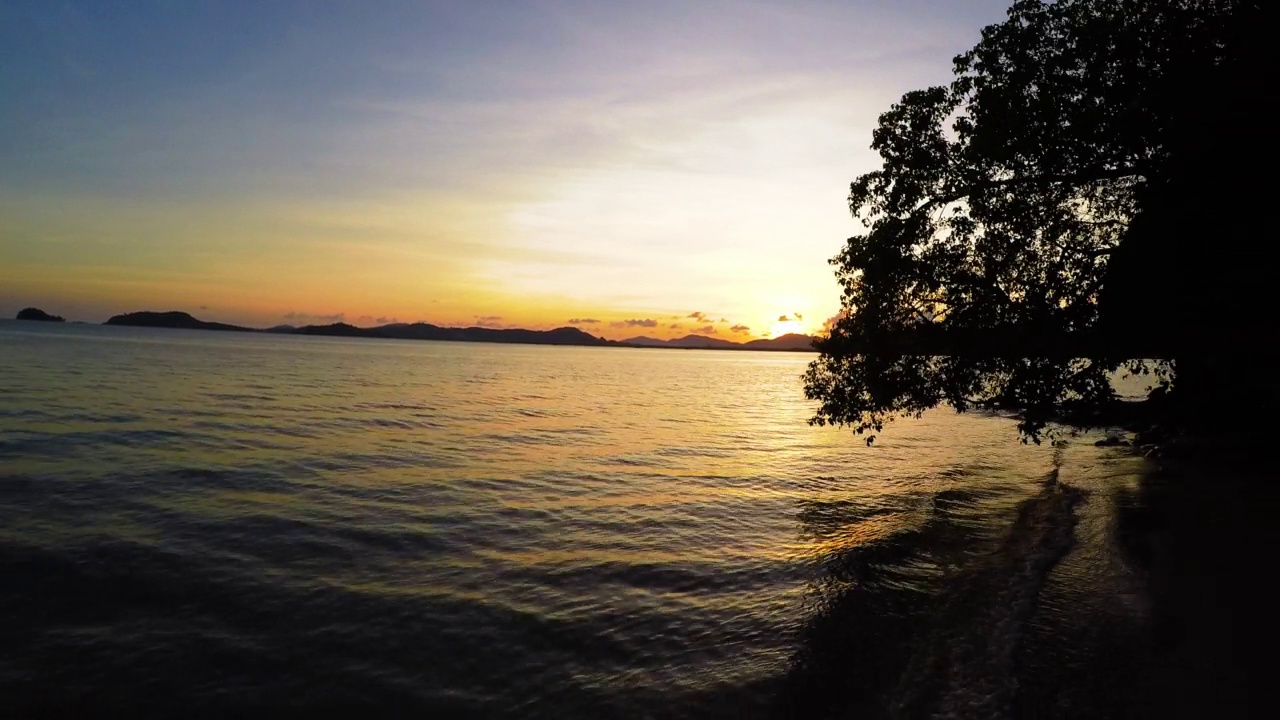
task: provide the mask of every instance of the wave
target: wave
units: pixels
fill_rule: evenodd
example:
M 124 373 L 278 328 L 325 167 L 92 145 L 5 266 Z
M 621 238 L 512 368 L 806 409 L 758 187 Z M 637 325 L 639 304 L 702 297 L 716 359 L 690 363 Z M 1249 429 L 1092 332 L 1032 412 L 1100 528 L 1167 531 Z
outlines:
M 1059 482 L 1056 468 L 1045 480 L 1042 492 L 1022 502 L 1002 544 L 993 552 L 949 581 L 952 590 L 946 594 L 936 625 L 924 640 L 887 705 L 895 712 L 908 716 L 1013 718 L 1018 687 L 1014 655 L 1025 634 L 1040 590 L 1055 565 L 1071 549 L 1077 517 L 1074 510 L 1086 493 Z
M 1018 678 L 1013 663 L 1040 590 L 1053 567 L 1072 546 L 1076 507 L 1085 492 L 1058 482 L 1056 469 L 1046 477 L 1037 493 L 1019 503 L 1001 538 L 987 542 L 988 530 L 966 518 L 984 499 L 981 490 L 947 489 L 912 499 L 896 498 L 887 506 L 860 507 L 847 503 L 809 509 L 803 516 L 817 534 L 832 535 L 834 525 L 849 529 L 895 517 L 894 529 L 875 539 L 865 538 L 828 558 L 826 579 L 816 586 L 814 618 L 802 632 L 802 647 L 794 661 L 778 711 L 799 716 L 938 717 L 1012 717 Z
M 1025 610 L 1071 523 L 1069 487 L 1038 482 L 1047 455 L 1015 444 L 1009 421 L 938 414 L 900 425 L 872 449 L 831 428 L 812 428 L 797 380 L 805 359 L 779 356 L 739 363 L 681 353 L 661 359 L 557 349 L 343 343 L 258 337 L 250 354 L 237 336 L 168 343 L 157 335 L 153 343 L 10 343 L 0 365 L 16 391 L 0 387 L 0 616 L 8 619 L 0 652 L 0 692 L 20 695 L 14 715 L 72 715 L 83 707 L 155 715 L 199 705 L 209 715 L 324 714 L 551 717 L 841 715 L 860 709 L 935 712 L 972 705 L 1000 711 L 1009 648 L 1024 645 Z M 970 681 L 993 688 L 977 700 L 963 694 Z

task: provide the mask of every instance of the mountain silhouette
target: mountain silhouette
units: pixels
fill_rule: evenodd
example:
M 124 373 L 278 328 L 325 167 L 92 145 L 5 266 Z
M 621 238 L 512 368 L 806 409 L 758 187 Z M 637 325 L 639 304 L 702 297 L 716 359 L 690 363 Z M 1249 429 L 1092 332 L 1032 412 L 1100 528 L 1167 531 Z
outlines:
M 437 326 L 429 323 L 397 323 L 370 328 L 359 328 L 343 322 L 320 326 L 305 326 L 292 331 L 297 334 L 423 340 L 562 345 L 609 345 L 611 341 L 593 336 L 576 328 L 564 327 L 546 331 L 521 329 L 499 329 L 475 327 L 459 328 Z
M 620 341 L 622 345 L 645 347 L 668 347 L 668 341 L 645 336 L 639 336 Z
M 743 344 L 743 347 L 751 349 L 776 350 L 813 350 L 814 337 L 809 335 L 794 333 L 788 333 L 772 339 L 761 339 L 749 341 Z
M 142 311 L 113 316 L 103 324 L 110 325 L 183 329 L 210 330 L 245 332 L 252 332 L 256 329 L 222 323 L 202 321 L 185 312 L 177 311 L 160 312 L 148 311 Z
M 753 340 L 743 343 L 700 335 L 692 334 L 683 337 L 669 340 L 661 340 L 646 336 L 639 336 L 620 341 L 619 344 L 627 346 L 696 349 L 753 350 L 788 351 L 813 350 L 814 337 L 800 334 L 787 334 L 777 338 Z
M 575 327 L 562 327 L 550 330 L 536 330 L 512 328 L 501 329 L 478 327 L 445 327 L 423 322 L 411 323 L 398 322 L 374 327 L 359 327 L 344 322 L 296 327 L 287 324 L 261 329 L 201 320 L 183 311 L 142 311 L 116 315 L 106 321 L 105 325 L 141 327 L 342 337 L 376 338 L 387 339 L 579 346 L 646 347 L 685 349 L 744 350 L 780 350 L 785 351 L 812 350 L 813 337 L 793 333 L 771 339 L 758 339 L 743 343 L 695 334 L 668 340 L 642 336 L 616 341 L 594 336 Z M 31 311 L 45 314 L 33 307 L 19 313 L 20 319 L 36 319 Z
M 53 322 L 66 322 L 63 317 L 49 314 L 38 308 L 32 307 L 27 307 L 18 312 L 16 318 L 18 320 Z

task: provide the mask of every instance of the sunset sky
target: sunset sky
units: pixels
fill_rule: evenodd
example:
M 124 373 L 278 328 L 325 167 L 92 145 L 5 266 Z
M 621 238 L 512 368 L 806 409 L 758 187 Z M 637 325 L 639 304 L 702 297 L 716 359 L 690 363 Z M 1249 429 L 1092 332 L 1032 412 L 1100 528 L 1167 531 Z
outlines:
M 99 321 L 122 311 L 182 309 L 204 319 L 249 324 L 422 321 L 444 324 L 549 328 L 570 324 L 612 338 L 710 333 L 738 340 L 796 330 L 817 332 L 840 303 L 828 260 L 856 229 L 845 202 L 850 179 L 877 166 L 869 145 L 876 117 L 905 91 L 949 80 L 952 58 L 978 41 L 978 27 L 1001 19 L 1009 0 L 792 2 L 243 2 L 221 1 L 80 2 L 0 0 L 0 313 L 7 318 L 29 304 L 78 320 Z

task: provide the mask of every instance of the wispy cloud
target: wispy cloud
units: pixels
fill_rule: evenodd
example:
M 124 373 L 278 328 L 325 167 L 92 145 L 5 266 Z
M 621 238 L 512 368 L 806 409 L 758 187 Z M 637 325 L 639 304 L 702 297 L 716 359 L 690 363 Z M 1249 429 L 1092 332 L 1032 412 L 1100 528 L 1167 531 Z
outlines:
M 818 318 L 838 307 L 839 289 L 825 261 L 849 231 L 843 187 L 877 161 L 867 145 L 877 114 L 907 90 L 948 80 L 951 57 L 971 45 L 982 23 L 1000 19 L 1008 0 L 937 3 L 920 13 L 916 3 L 816 2 L 597 4 L 570 0 L 549 5 L 515 4 L 498 14 L 476 3 L 408 3 L 370 14 L 332 7 L 250 4 L 243 13 L 206 13 L 187 3 L 165 4 L 165 34 L 148 33 L 147 7 L 110 12 L 68 34 L 61 20 L 67 3 L 35 3 L 0 34 L 13 41 L 14 96 L 0 106 L 8 147 L 23 148 L 16 161 L 0 163 L 1 288 L 21 280 L 34 293 L 81 281 L 97 307 L 118 306 L 126 283 L 102 282 L 103 268 L 129 274 L 127 286 L 194 307 L 199 301 L 272 319 L 291 307 L 343 306 L 355 316 L 464 318 L 496 308 L 514 323 L 545 322 L 582 310 L 664 318 L 681 307 L 713 307 L 759 326 L 782 307 L 801 307 Z M 201 37 L 241 37 L 245 27 L 288 42 L 268 52 L 245 53 L 244 43 L 206 43 Z M 45 62 L 50 47 L 71 47 L 68 72 Z M 342 321 L 345 314 L 286 314 L 293 323 Z M 190 62 L 164 63 L 174 44 L 191 48 Z M 89 93 L 77 68 L 98 69 Z M 714 320 L 701 311 L 678 318 L 704 325 Z M 541 303 L 537 319 L 526 319 L 527 297 Z M 361 278 L 348 289 L 328 281 L 340 275 Z M 625 320 L 618 327 L 656 327 Z
M 317 323 L 330 324 L 346 321 L 346 315 L 342 312 L 330 314 L 315 314 L 295 311 L 284 314 L 283 319 L 291 323 Z
M 750 334 L 750 327 L 743 324 L 738 324 L 734 325 L 730 328 L 731 332 L 739 334 Z
M 592 325 L 601 323 L 601 320 L 594 318 L 569 318 L 566 322 L 571 325 Z
M 654 319 L 628 319 L 626 320 L 612 322 L 611 326 L 616 328 L 633 327 L 654 328 L 658 326 L 658 321 Z

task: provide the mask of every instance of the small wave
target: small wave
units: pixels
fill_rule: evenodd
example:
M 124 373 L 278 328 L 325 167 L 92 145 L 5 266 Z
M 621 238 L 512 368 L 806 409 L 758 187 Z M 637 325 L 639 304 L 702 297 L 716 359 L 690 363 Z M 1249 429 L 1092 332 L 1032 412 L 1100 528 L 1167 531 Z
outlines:
M 692 457 L 727 458 L 736 456 L 739 451 L 723 448 L 719 448 L 708 446 L 700 447 L 664 447 L 653 450 L 654 455 L 685 458 Z
M 1085 492 L 1058 482 L 1056 469 L 1046 477 L 1041 492 L 1019 505 L 1012 525 L 997 551 L 949 581 L 952 588 L 930 634 L 906 671 L 890 705 L 907 716 L 976 717 L 1013 717 L 1017 689 L 1014 656 L 1034 609 L 1036 599 L 1050 572 L 1073 545 L 1072 532 L 1077 520 L 1074 510 Z
M 562 442 L 559 438 L 546 436 L 538 431 L 516 433 L 487 433 L 478 435 L 476 439 L 480 445 L 489 445 L 499 448 L 508 445 L 557 445 Z
M 915 702 L 896 688 L 905 668 L 932 670 L 940 683 L 959 676 L 930 632 L 970 642 L 980 631 L 960 628 L 970 617 L 1001 638 L 1011 617 L 983 613 L 981 601 L 1010 604 L 999 584 L 1027 587 L 1017 563 L 1037 567 L 1060 514 L 1048 507 L 1032 512 L 1017 532 L 1039 539 L 1022 546 L 1005 537 L 1019 500 L 1048 491 L 1025 480 L 1044 460 L 992 449 L 1012 436 L 1012 424 L 946 415 L 926 427 L 902 423 L 884 449 L 851 444 L 847 436 L 811 426 L 797 380 L 805 358 L 576 350 L 140 331 L 147 343 L 17 343 L 0 358 L 0 377 L 16 378 L 0 413 L 0 603 L 12 631 L 0 646 L 0 687 L 25 694 L 13 715 L 69 716 L 98 699 L 104 713 L 176 714 L 195 705 L 216 716 L 325 714 L 484 717 L 762 716 L 775 695 L 797 717 L 847 714 L 851 694 Z M 946 685 L 912 707 L 938 708 Z M 130 338 L 132 329 L 65 329 Z
M 199 436 L 186 432 L 158 429 L 106 429 L 100 430 L 57 432 L 13 432 L 0 439 L 0 457 L 44 457 L 61 458 L 90 451 L 104 447 L 119 447 L 141 449 L 176 447 L 185 442 L 200 442 Z
M 615 456 L 602 458 L 601 462 L 606 465 L 614 465 L 628 467 L 661 468 L 670 466 L 668 464 L 650 456 L 639 456 L 631 455 L 629 456 Z
M 250 403 L 273 402 L 277 401 L 278 397 L 274 395 L 254 393 L 226 393 L 213 392 L 206 393 L 206 397 L 221 401 L 238 407 L 245 403 Z

